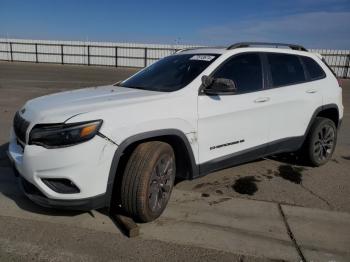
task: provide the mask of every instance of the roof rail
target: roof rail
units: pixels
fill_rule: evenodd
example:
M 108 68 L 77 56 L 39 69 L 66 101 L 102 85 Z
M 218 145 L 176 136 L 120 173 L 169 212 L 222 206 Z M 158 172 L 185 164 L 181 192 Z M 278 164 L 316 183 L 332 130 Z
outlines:
M 217 47 L 203 46 L 199 46 L 197 47 L 192 47 L 180 49 L 174 49 L 177 50 L 175 53 L 180 53 L 186 51 L 194 50 L 199 49 L 210 49 L 221 48 L 221 49 L 226 47 Z
M 174 50 L 176 50 L 175 53 L 176 55 L 176 53 L 180 53 L 186 51 L 193 50 L 194 49 L 198 49 L 196 48 L 191 47 L 191 48 L 176 49 Z
M 276 43 L 258 42 L 242 42 L 240 43 L 236 43 L 228 47 L 227 50 L 231 50 L 231 49 L 247 47 L 254 46 L 269 46 L 278 48 L 279 47 L 288 47 L 291 49 L 301 51 L 308 51 L 307 49 L 300 45 L 292 44 L 280 43 Z

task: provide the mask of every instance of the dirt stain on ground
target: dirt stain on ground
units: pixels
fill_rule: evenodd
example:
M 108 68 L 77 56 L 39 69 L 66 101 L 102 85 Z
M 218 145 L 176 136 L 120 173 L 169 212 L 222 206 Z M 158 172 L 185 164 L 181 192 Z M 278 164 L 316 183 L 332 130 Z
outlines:
M 350 156 L 342 156 L 342 158 L 346 160 L 350 160 Z
M 215 205 L 220 203 L 225 202 L 231 199 L 232 198 L 227 198 L 229 197 L 225 198 L 220 198 L 219 200 L 210 202 L 209 201 L 209 205 Z
M 202 193 L 201 196 L 204 197 L 209 197 L 211 195 L 207 193 Z
M 192 188 L 195 190 L 196 189 L 200 189 L 204 187 L 214 185 L 211 183 L 201 183 L 196 185 Z
M 307 169 L 300 167 L 295 167 L 288 165 L 281 165 L 280 167 L 279 165 L 278 172 L 277 171 L 276 174 L 284 179 L 296 184 L 301 184 L 302 180 L 302 172 Z
M 236 180 L 234 184 L 232 185 L 232 189 L 236 192 L 240 194 L 254 195 L 258 189 L 257 185 L 256 183 L 261 181 L 259 180 L 258 180 L 253 176 L 246 176 L 248 177 L 243 177 Z
M 211 182 L 201 183 L 196 185 L 192 188 L 193 190 L 200 189 L 205 187 L 214 186 L 220 185 L 219 181 L 213 181 L 215 182 Z

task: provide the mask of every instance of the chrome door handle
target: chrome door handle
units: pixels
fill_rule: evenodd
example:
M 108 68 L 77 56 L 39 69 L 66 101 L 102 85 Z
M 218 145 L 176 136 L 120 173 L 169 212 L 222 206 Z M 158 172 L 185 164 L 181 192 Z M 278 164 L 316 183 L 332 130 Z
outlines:
M 309 94 L 317 93 L 317 90 L 313 89 L 309 89 L 311 90 L 307 90 L 306 93 L 311 93 Z
M 268 97 L 263 97 L 259 98 L 253 101 L 256 103 L 261 103 L 269 101 L 271 99 Z

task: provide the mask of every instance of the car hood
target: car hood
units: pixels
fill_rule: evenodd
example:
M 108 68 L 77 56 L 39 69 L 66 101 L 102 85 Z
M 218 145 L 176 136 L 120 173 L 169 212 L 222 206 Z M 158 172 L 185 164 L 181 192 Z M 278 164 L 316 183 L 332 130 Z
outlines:
M 57 123 L 66 121 L 74 116 L 94 111 L 117 106 L 122 105 L 126 106 L 132 104 L 160 99 L 166 95 L 165 93 L 138 89 L 119 87 L 120 86 L 107 85 L 109 86 L 104 86 L 75 90 L 48 95 L 36 98 L 27 102 L 21 110 L 23 117 L 31 122 L 42 123 Z

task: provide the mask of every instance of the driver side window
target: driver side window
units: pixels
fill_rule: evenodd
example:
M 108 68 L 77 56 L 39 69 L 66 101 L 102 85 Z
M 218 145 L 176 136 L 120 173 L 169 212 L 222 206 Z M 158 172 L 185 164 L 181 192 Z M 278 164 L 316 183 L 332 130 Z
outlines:
M 262 66 L 261 61 L 259 54 L 255 53 L 246 53 L 229 58 L 213 75 L 214 78 L 223 78 L 230 79 L 234 81 L 237 89 L 238 94 L 253 92 L 263 90 Z

